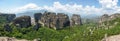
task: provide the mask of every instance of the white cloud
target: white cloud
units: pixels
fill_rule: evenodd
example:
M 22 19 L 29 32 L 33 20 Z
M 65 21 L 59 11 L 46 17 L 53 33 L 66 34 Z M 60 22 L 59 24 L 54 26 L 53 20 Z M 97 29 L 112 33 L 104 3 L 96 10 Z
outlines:
M 16 13 L 29 10 L 37 10 L 42 8 L 33 3 L 30 3 L 24 6 L 20 7 L 19 7 L 12 9 L 9 10 L 9 12 Z
M 102 7 L 102 12 L 105 13 L 111 14 L 120 12 L 119 10 L 120 8 L 117 4 L 118 2 L 118 0 L 99 0 L 99 2 L 102 6 L 101 9 Z
M 46 6 L 44 6 L 44 9 L 46 9 L 50 11 L 57 12 L 68 12 L 74 14 L 87 14 L 85 15 L 90 14 L 100 13 L 98 12 L 101 11 L 101 9 L 99 8 L 95 8 L 95 6 L 88 6 L 84 7 L 81 5 L 74 4 L 72 5 L 68 4 L 62 5 L 62 4 L 58 2 L 54 2 L 53 6 L 52 7 Z
M 99 0 L 99 2 L 102 6 L 104 8 L 112 8 L 117 6 L 118 0 Z
M 30 10 L 38 10 L 45 9 L 49 11 L 56 12 L 66 12 L 74 14 L 86 14 L 84 15 L 91 14 L 101 14 L 99 15 L 103 14 L 108 13 L 110 14 L 120 12 L 120 7 L 117 6 L 118 0 L 99 0 L 98 2 L 100 3 L 102 7 L 98 8 L 97 9 L 94 5 L 92 6 L 86 5 L 88 6 L 86 6 L 75 4 L 70 5 L 72 4 L 64 4 L 64 5 L 59 2 L 54 2 L 52 6 L 45 6 L 41 7 L 36 5 L 37 4 L 31 3 L 30 3 L 24 6 L 13 9 L 10 10 L 10 12 L 16 12 L 14 13 L 18 12 Z

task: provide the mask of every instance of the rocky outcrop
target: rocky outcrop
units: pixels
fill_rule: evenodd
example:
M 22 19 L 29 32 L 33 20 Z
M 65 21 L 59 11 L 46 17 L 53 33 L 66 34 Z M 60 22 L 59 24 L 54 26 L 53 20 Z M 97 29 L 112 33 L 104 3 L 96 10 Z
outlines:
M 12 22 L 16 16 L 15 14 L 11 14 L 7 16 L 7 18 L 8 22 Z
M 35 22 L 35 18 L 31 18 L 31 24 L 34 25 L 38 22 Z
M 35 30 L 37 30 L 42 26 L 38 23 L 36 23 L 33 28 Z
M 35 13 L 34 16 L 35 22 L 37 22 L 41 19 L 42 13 Z
M 38 22 L 44 26 L 46 26 L 50 28 L 59 29 L 64 27 L 69 26 L 69 18 L 66 14 L 60 13 L 59 12 L 56 16 L 56 13 L 52 12 L 45 12 L 41 17 L 40 21 Z
M 99 21 L 99 23 L 106 22 L 104 21 L 108 21 L 118 18 L 120 18 L 120 14 L 118 13 L 117 13 L 110 15 L 106 14 L 102 15 Z
M 118 13 L 110 15 L 109 19 L 114 20 L 112 19 L 120 18 L 120 13 Z
M 5 17 L 8 23 L 12 21 L 13 21 L 16 16 L 15 14 L 0 14 L 0 16 Z
M 70 23 L 71 26 L 78 25 L 82 25 L 81 19 L 80 15 L 74 14 L 73 15 L 71 18 Z
M 56 24 L 57 17 L 56 19 L 56 13 L 50 12 L 45 12 L 42 16 L 40 22 L 39 20 L 40 24 L 43 24 L 41 25 L 46 26 L 50 28 L 54 28 L 55 30 L 56 26 L 57 22 Z
M 120 18 L 120 14 L 118 13 L 117 13 L 110 15 L 106 14 L 102 15 L 99 21 L 99 26 L 98 27 L 105 29 L 113 28 L 114 26 L 118 24 L 118 21 L 112 21 L 115 19 Z
M 101 16 L 99 23 L 101 23 L 107 21 L 108 21 L 110 16 L 107 14 L 105 14 Z
M 58 21 L 57 19 L 58 22 L 59 23 L 57 23 L 59 27 L 57 28 L 61 29 L 62 28 L 70 25 L 69 16 L 65 14 L 61 13 L 58 13 L 57 16 Z
M 23 27 L 27 27 L 31 26 L 31 17 L 29 16 L 20 16 L 22 17 L 18 17 L 13 20 L 13 24 L 17 26 L 22 28 Z

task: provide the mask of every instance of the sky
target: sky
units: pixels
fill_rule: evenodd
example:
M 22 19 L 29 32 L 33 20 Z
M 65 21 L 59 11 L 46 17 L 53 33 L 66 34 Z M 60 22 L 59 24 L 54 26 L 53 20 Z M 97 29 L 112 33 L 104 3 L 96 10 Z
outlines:
M 87 15 L 92 14 L 107 14 L 120 13 L 120 0 L 0 0 L 0 12 L 5 13 L 17 13 L 25 11 L 34 10 L 42 10 L 43 9 L 54 12 L 66 12 L 74 14 L 89 14 Z

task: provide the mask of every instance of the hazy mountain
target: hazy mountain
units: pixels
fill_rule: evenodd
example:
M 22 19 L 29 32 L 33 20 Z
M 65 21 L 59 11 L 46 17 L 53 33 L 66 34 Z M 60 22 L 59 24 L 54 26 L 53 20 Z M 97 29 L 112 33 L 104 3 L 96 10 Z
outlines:
M 45 9 L 41 10 L 29 10 L 24 12 L 16 13 L 16 16 L 19 17 L 25 15 L 29 16 L 34 17 L 34 14 L 37 13 L 43 13 L 48 10 L 43 10 Z

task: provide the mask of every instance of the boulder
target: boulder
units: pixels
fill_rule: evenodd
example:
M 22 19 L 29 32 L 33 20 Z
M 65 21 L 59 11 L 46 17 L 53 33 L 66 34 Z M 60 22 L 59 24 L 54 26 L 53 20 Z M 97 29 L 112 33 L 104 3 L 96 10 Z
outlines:
M 31 17 L 29 16 L 20 16 L 22 17 L 18 17 L 13 20 L 13 24 L 19 27 L 24 28 L 22 27 L 27 27 L 31 26 Z
M 82 25 L 81 19 L 80 15 L 74 14 L 73 14 L 71 18 L 70 23 L 71 26 L 78 25 Z

